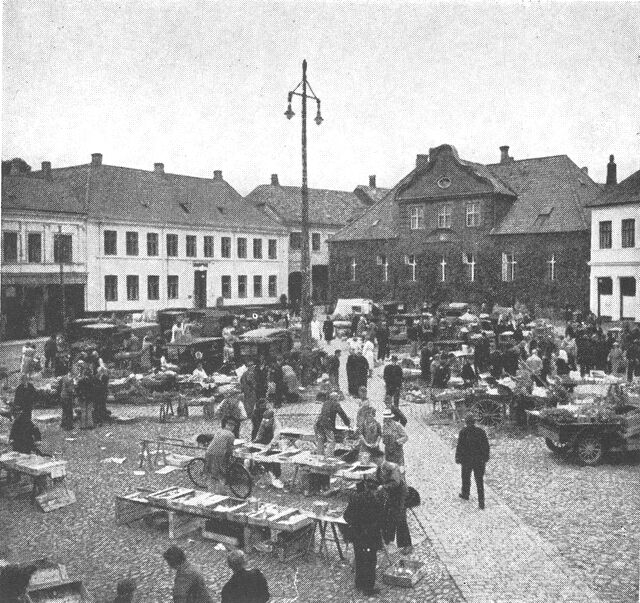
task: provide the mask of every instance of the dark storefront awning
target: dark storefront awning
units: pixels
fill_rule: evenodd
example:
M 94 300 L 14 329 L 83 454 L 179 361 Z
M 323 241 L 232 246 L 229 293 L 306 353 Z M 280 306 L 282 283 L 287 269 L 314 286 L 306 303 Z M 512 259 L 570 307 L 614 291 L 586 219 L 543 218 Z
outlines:
M 2 286 L 35 286 L 60 285 L 60 272 L 44 273 L 23 272 L 21 273 L 3 273 L 1 276 L 1 282 Z M 84 285 L 87 281 L 87 277 L 86 273 L 70 272 L 65 271 L 63 275 L 63 283 L 66 285 Z

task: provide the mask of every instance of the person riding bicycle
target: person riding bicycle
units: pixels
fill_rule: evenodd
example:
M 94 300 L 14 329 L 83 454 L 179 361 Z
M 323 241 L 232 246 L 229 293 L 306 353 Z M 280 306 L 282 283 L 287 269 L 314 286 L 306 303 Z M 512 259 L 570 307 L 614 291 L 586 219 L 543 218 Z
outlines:
M 214 493 L 219 494 L 224 493 L 224 486 L 226 482 L 226 476 L 232 456 L 235 438 L 234 431 L 238 427 L 236 419 L 228 417 L 223 426 L 214 432 L 213 437 L 207 449 L 205 456 L 205 470 L 211 480 L 211 488 Z

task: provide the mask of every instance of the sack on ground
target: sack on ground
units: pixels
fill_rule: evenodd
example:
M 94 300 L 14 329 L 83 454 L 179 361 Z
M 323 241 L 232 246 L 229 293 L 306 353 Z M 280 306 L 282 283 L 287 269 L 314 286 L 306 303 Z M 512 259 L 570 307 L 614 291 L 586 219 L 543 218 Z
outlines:
M 406 508 L 412 508 L 417 507 L 421 504 L 421 500 L 419 492 L 412 486 L 407 486 L 407 496 L 405 504 Z

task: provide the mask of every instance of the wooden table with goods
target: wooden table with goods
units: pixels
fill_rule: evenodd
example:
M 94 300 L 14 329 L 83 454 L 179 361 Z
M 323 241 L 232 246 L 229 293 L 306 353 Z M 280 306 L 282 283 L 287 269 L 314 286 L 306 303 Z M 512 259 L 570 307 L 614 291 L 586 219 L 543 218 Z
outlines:
M 306 551 L 308 540 L 312 535 L 313 521 L 296 508 L 285 507 L 256 500 L 244 500 L 187 488 L 175 487 L 153 492 L 141 489 L 116 497 L 116 521 L 118 525 L 129 524 L 139 519 L 150 518 L 162 512 L 168 516 L 169 538 L 174 539 L 201 528 L 205 537 L 233 546 L 242 546 L 248 553 L 258 541 L 271 540 L 274 550 L 282 560 Z
M 4 469 L 7 474 L 6 485 L 12 484 L 19 485 L 19 480 L 15 477 L 24 476 L 29 478 L 32 484 L 31 493 L 32 499 L 46 512 L 71 504 L 75 501 L 75 495 L 66 487 L 66 473 L 67 461 L 53 459 L 36 455 L 31 455 L 14 452 L 6 452 L 0 456 L 0 469 Z

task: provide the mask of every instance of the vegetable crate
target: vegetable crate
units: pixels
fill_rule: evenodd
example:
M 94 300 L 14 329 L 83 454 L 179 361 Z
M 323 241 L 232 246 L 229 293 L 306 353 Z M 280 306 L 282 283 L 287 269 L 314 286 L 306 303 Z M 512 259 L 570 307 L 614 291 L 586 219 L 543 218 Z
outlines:
M 401 559 L 388 568 L 383 575 L 383 582 L 388 585 L 399 586 L 408 588 L 412 588 L 421 580 L 425 573 L 425 569 L 424 564 L 420 561 L 408 559 Z

